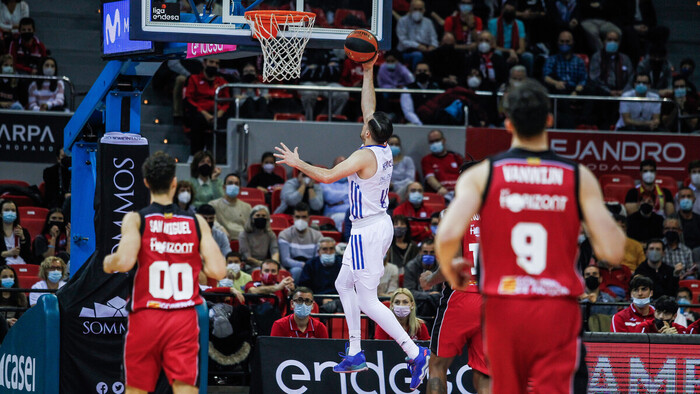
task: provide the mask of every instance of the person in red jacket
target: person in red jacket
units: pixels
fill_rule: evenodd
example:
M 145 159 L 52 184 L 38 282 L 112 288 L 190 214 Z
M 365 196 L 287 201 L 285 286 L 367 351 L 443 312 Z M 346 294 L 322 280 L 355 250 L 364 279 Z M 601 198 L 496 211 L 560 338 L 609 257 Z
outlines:
M 629 307 L 622 310 L 614 315 L 611 325 L 611 332 L 641 332 L 641 323 L 654 319 L 655 308 L 651 304 L 651 298 L 653 295 L 653 282 L 650 278 L 639 275 L 632 279 L 630 283 L 632 302 Z
M 423 202 L 423 186 L 418 182 L 412 182 L 406 189 L 405 194 L 402 198 L 403 202 L 394 209 L 392 215 L 401 215 L 408 218 L 425 219 L 425 226 L 410 226 L 412 239 L 417 240 L 422 240 L 432 235 L 429 229 L 428 221 L 435 210 Z
M 37 74 L 40 62 L 43 58 L 47 56 L 47 51 L 44 45 L 35 35 L 35 23 L 33 19 L 28 17 L 20 19 L 19 28 L 20 36 L 11 42 L 9 52 L 15 60 L 15 69 L 21 74 Z
M 686 328 L 686 334 L 700 334 L 700 319 L 698 320 L 697 320 Z
M 669 296 L 662 296 L 654 302 L 655 310 L 653 320 L 648 320 L 639 325 L 642 333 L 682 334 L 686 334 L 687 328 L 674 322 L 678 309 L 678 304 L 675 299 Z
M 413 295 L 410 290 L 403 288 L 398 288 L 392 295 L 390 301 L 390 308 L 399 322 L 413 340 L 430 340 L 430 333 L 424 321 L 416 317 L 416 305 Z M 393 340 L 379 325 L 376 325 L 374 339 L 385 340 Z
M 229 108 L 229 102 L 223 101 L 218 103 L 216 113 L 214 113 L 214 98 L 217 87 L 228 83 L 225 79 L 218 75 L 220 60 L 213 58 L 205 58 L 203 62 L 204 70 L 199 74 L 193 74 L 188 78 L 184 92 L 185 104 L 184 108 L 185 112 L 184 122 L 186 126 L 190 128 L 191 150 L 191 155 L 205 149 L 211 151 L 213 147 L 213 133 L 214 115 L 218 118 L 217 127 L 225 127 L 225 115 Z M 219 92 L 219 97 L 224 98 L 230 97 L 230 89 L 224 89 Z
M 454 194 L 455 185 L 459 176 L 459 169 L 464 160 L 460 155 L 447 149 L 445 138 L 441 130 L 434 129 L 428 135 L 428 141 L 431 154 L 424 156 L 421 160 L 421 165 L 426 184 L 439 194 L 450 200 Z
M 291 307 L 294 313 L 280 319 L 274 322 L 270 335 L 274 337 L 309 338 L 319 338 L 328 339 L 328 334 L 327 327 L 318 319 L 310 316 L 314 301 L 312 290 L 306 287 L 297 287 L 293 292 L 291 296 Z

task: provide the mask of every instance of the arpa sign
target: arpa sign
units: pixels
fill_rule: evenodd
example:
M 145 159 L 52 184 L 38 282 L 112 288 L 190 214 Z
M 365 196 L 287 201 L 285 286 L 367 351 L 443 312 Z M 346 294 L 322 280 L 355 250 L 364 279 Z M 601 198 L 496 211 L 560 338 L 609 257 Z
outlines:
M 700 157 L 700 136 L 662 133 L 649 133 L 639 134 L 612 132 L 573 131 L 549 131 L 548 135 L 551 149 L 557 154 L 585 165 L 597 175 L 613 172 L 618 173 L 625 173 L 634 177 L 639 176 L 639 162 L 650 157 L 656 161 L 659 174 L 671 176 L 680 181 L 686 177 L 689 162 Z M 468 128 L 467 133 L 467 151 L 478 160 L 509 148 L 512 135 L 501 129 Z

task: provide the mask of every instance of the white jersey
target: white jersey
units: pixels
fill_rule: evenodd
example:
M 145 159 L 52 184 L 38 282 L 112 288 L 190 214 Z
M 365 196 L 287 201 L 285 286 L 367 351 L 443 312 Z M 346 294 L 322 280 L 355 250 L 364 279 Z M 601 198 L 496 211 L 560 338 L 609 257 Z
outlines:
M 374 154 L 377 164 L 377 171 L 370 179 L 362 179 L 355 173 L 348 176 L 350 209 L 350 221 L 354 221 L 385 212 L 389 204 L 389 200 L 388 196 L 393 168 L 393 157 L 391 151 L 387 145 L 367 145 L 359 149 L 370 149 Z

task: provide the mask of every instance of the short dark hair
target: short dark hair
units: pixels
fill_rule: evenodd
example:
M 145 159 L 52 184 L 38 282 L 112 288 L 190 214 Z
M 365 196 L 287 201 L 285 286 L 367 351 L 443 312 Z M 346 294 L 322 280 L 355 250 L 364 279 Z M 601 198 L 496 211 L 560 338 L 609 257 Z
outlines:
M 654 159 L 649 158 L 649 159 L 642 160 L 640 164 L 640 171 L 642 171 L 643 167 L 648 166 L 652 166 L 655 171 L 657 167 L 657 165 Z
M 676 300 L 672 297 L 665 295 L 663 295 L 654 302 L 654 306 L 657 311 L 662 312 L 676 314 L 678 310 L 678 304 Z
M 34 30 L 36 30 L 35 23 L 35 21 L 30 17 L 25 17 L 20 19 L 19 25 L 20 27 L 22 26 L 31 25 Z
M 647 241 L 647 248 L 653 243 L 660 243 L 662 247 L 662 251 L 666 249 L 666 245 L 664 241 L 662 239 L 658 238 L 652 238 Z
M 504 108 L 507 116 L 513 124 L 518 135 L 526 138 L 540 135 L 545 129 L 548 117 L 550 113 L 550 101 L 546 89 L 538 82 L 531 79 L 526 79 L 521 85 L 511 88 L 506 95 L 504 103 Z
M 142 171 L 144 177 L 148 183 L 151 193 L 155 194 L 159 194 L 168 192 L 172 181 L 175 176 L 176 166 L 175 160 L 170 156 L 162 151 L 158 151 L 148 157 L 143 164 Z
M 370 130 L 373 139 L 378 143 L 382 144 L 386 142 L 393 134 L 393 127 L 390 116 L 384 112 L 376 111 L 368 122 L 368 126 Z
M 680 66 L 682 69 L 682 66 L 687 64 L 688 65 L 692 67 L 692 69 L 695 69 L 696 65 L 693 59 L 691 58 L 685 58 L 680 61 Z
M 692 160 L 688 165 L 688 170 L 689 172 L 694 169 L 700 168 L 700 160 Z
M 261 269 L 264 264 L 274 264 L 277 266 L 278 272 L 281 268 L 281 266 L 279 262 L 275 260 L 271 259 L 265 259 L 261 264 Z
M 629 289 L 632 290 L 636 289 L 640 287 L 647 287 L 651 289 L 653 289 L 653 280 L 648 277 L 641 275 L 635 275 L 630 282 Z
M 691 289 L 687 287 L 681 286 L 683 287 L 679 287 L 677 291 L 677 295 L 682 292 L 686 292 L 690 294 L 691 299 L 691 303 L 692 303 L 692 299 L 693 295 Z
M 421 242 L 421 247 L 425 245 L 434 245 L 435 241 L 433 237 L 428 237 L 430 238 L 427 238 Z
M 290 296 L 290 299 L 293 299 L 296 294 L 299 293 L 309 293 L 313 295 L 314 294 L 312 290 L 310 288 L 303 286 L 298 286 L 300 287 L 296 287 L 295 290 L 293 290 Z
M 215 209 L 212 205 L 208 204 L 204 204 L 197 208 L 196 213 L 200 214 L 201 215 L 213 215 L 217 214 Z
M 635 76 L 634 80 L 636 83 L 637 78 L 639 78 L 641 76 L 645 77 L 650 81 L 651 81 L 650 74 L 645 72 L 638 72 Z
M 677 75 L 672 78 L 672 83 L 674 83 L 681 80 L 685 82 L 687 86 L 688 83 L 688 79 L 685 76 L 681 75 Z
M 272 152 L 268 151 L 263 153 L 261 158 L 261 162 L 263 162 L 266 158 L 271 157 L 274 159 L 274 154 Z
M 232 176 L 234 176 L 238 178 L 240 184 L 241 180 L 241 178 L 239 174 L 237 172 L 233 172 L 228 174 L 223 178 L 224 184 L 228 178 Z
M 242 254 L 241 256 L 240 252 L 234 251 L 230 251 L 225 257 L 227 260 L 230 257 L 236 257 L 242 260 Z
M 294 206 L 293 211 L 306 212 L 310 212 L 310 209 L 309 205 L 303 202 L 299 202 Z

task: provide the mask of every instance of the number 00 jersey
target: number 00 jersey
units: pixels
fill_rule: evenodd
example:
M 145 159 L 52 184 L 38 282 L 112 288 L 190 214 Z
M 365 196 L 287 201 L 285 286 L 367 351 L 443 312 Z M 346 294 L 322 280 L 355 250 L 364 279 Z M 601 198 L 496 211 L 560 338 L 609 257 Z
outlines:
M 578 252 L 577 237 L 579 233 L 581 214 L 578 201 L 579 177 L 578 165 L 549 151 L 533 152 L 515 148 L 490 158 L 490 171 L 481 209 L 481 288 L 484 295 L 526 297 L 576 297 L 583 292 L 582 279 L 575 266 Z
M 202 262 L 199 252 L 200 232 L 196 218 L 193 214 L 181 210 L 174 205 L 165 206 L 153 203 L 139 212 L 141 219 L 141 244 L 137 259 L 136 273 L 134 277 L 130 302 L 130 311 L 137 311 L 145 309 L 179 309 L 191 307 L 203 302 L 199 295 L 198 276 L 202 268 Z

